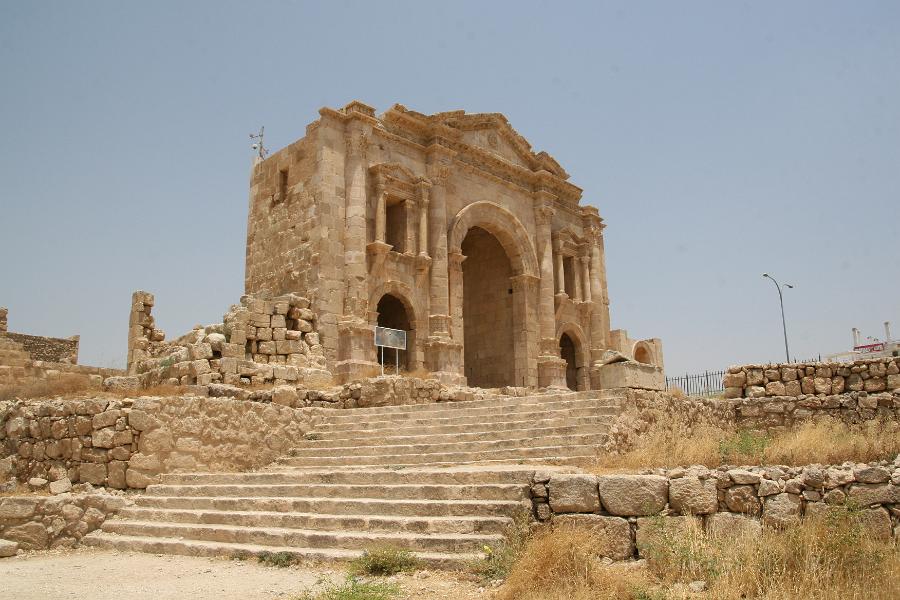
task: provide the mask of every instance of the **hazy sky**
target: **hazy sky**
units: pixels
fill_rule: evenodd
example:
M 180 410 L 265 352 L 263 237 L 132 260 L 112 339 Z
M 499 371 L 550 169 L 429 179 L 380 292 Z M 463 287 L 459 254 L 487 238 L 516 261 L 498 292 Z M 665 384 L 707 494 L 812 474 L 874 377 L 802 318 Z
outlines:
M 0 2 L 0 305 L 9 306 L 11 330 L 44 335 L 82 335 L 81 363 L 123 366 L 130 295 L 137 288 L 156 293 L 158 324 L 172 337 L 199 323 L 215 323 L 242 292 L 251 133 L 264 123 L 267 143 L 274 151 L 300 137 L 319 109 L 361 99 L 381 112 L 397 101 L 416 111 L 503 112 L 534 147 L 554 155 L 605 218 L 612 323 L 637 338 L 662 337 L 668 373 L 721 368 L 730 364 L 784 359 L 777 291 L 762 271 L 795 285 L 784 297 L 792 353 L 802 358 L 847 349 L 853 325 L 878 338 L 886 319 L 900 327 L 900 14 L 899 2 L 285 2 Z

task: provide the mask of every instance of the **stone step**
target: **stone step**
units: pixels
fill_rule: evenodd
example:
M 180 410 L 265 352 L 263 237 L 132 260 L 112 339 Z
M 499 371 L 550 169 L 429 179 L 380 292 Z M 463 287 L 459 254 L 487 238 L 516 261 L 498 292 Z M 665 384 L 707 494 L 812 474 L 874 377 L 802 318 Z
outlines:
M 172 497 L 141 495 L 135 498 L 135 505 L 139 507 L 170 509 L 312 513 L 338 515 L 370 515 L 422 517 L 455 516 L 510 517 L 530 508 L 530 502 L 511 500 L 419 500 L 396 499 L 279 497 Z
M 434 402 L 426 402 L 415 404 L 409 404 L 341 409 L 334 409 L 336 413 L 361 414 L 380 414 L 411 413 L 462 410 L 480 408 L 512 407 L 517 405 L 530 404 L 544 405 L 555 402 L 581 400 L 618 400 L 623 397 L 620 391 L 605 391 L 596 390 L 583 392 L 564 392 L 552 394 L 538 394 L 518 397 L 514 396 L 494 395 L 479 400 Z
M 429 534 L 476 534 L 489 533 L 504 534 L 514 521 L 508 517 L 460 516 L 444 517 L 411 517 L 380 515 L 337 515 L 313 513 L 295 513 L 252 511 L 232 511 L 163 509 L 132 507 L 119 511 L 118 516 L 127 520 L 179 523 L 212 524 L 258 527 L 269 527 L 317 530 L 343 530 Z
M 554 413 L 554 417 L 538 420 L 526 419 L 477 424 L 412 425 L 350 429 L 343 426 L 339 429 L 332 426 L 318 426 L 310 434 L 313 438 L 325 440 L 344 439 L 382 438 L 395 436 L 442 435 L 462 435 L 470 432 L 520 430 L 535 428 L 544 428 L 578 426 L 587 426 L 595 424 L 608 425 L 612 420 L 614 415 L 569 416 L 564 413 Z M 354 427 L 361 427 L 358 422 Z
M 606 433 L 612 420 L 608 418 L 598 418 L 590 424 L 552 426 L 548 427 L 527 427 L 531 422 L 522 422 L 523 428 L 514 428 L 471 431 L 470 427 L 451 433 L 428 433 L 416 435 L 389 435 L 393 430 L 385 431 L 385 436 L 344 436 L 344 432 L 315 432 L 313 439 L 306 439 L 298 443 L 297 448 L 350 448 L 362 445 L 403 445 L 429 443 L 427 444 L 477 441 L 495 441 L 518 438 L 534 438 L 552 436 Z
M 429 454 L 416 454 L 384 455 L 359 457 L 346 455 L 333 457 L 291 457 L 278 459 L 278 463 L 290 466 L 322 467 L 331 466 L 346 466 L 391 465 L 399 467 L 415 465 L 446 465 L 480 463 L 486 461 L 501 462 L 516 462 L 523 459 L 538 458 L 551 461 L 558 458 L 597 456 L 598 449 L 597 445 L 572 445 L 505 449 L 494 451 L 472 452 L 449 452 Z
M 369 548 L 390 546 L 416 551 L 453 553 L 476 552 L 485 546 L 499 545 L 504 538 L 498 534 L 422 534 L 398 532 L 371 532 L 347 530 L 337 531 L 324 531 L 271 527 L 255 527 L 214 524 L 167 523 L 113 519 L 104 522 L 101 528 L 105 532 L 129 536 L 178 538 L 204 541 L 289 547 L 361 550 Z
M 620 401 L 612 399 L 590 398 L 575 398 L 549 401 L 528 401 L 512 402 L 495 406 L 471 406 L 466 402 L 448 404 L 442 403 L 398 406 L 390 411 L 377 411 L 368 408 L 354 409 L 331 409 L 323 413 L 323 422 L 331 424 L 390 421 L 395 422 L 478 416 L 490 416 L 575 409 L 580 408 L 618 408 Z M 419 408 L 419 410 L 401 410 L 406 408 Z
M 241 544 L 140 536 L 130 536 L 111 534 L 98 530 L 84 537 L 81 541 L 88 546 L 111 550 L 191 556 L 216 557 L 245 557 L 256 556 L 263 552 L 277 553 L 285 552 L 301 561 L 348 561 L 360 556 L 363 551 L 359 550 L 284 547 L 253 544 Z M 461 567 L 469 561 L 481 558 L 483 553 L 462 553 L 418 552 L 413 554 L 422 563 L 433 568 L 444 568 L 449 569 Z
M 323 470 L 281 467 L 277 470 L 269 469 L 259 472 L 235 473 L 184 473 L 163 475 L 161 483 L 170 485 L 183 484 L 195 485 L 202 484 L 340 484 L 363 485 L 380 484 L 384 485 L 397 484 L 447 484 L 466 485 L 486 483 L 501 484 L 526 484 L 531 481 L 534 468 L 476 469 L 459 468 L 455 469 L 373 469 L 340 471 L 331 469 Z
M 353 420 L 337 422 L 323 421 L 316 427 L 316 431 L 336 431 L 359 428 L 364 422 L 369 429 L 396 429 L 401 427 L 412 428 L 423 426 L 450 425 L 485 425 L 513 421 L 524 421 L 539 422 L 547 419 L 562 418 L 610 416 L 618 415 L 621 410 L 617 407 L 596 406 L 588 407 L 572 408 L 554 411 L 538 410 L 531 412 L 518 412 L 498 414 L 468 415 L 462 414 L 452 417 L 427 418 L 391 421 L 367 421 Z
M 326 447 L 312 446 L 292 449 L 290 453 L 291 457 L 315 457 L 319 458 L 349 456 L 358 458 L 388 455 L 424 455 L 440 453 L 452 453 L 489 452 L 540 447 L 572 445 L 598 445 L 604 443 L 608 437 L 605 433 L 591 433 L 567 436 L 527 437 L 512 437 L 503 439 L 484 441 L 464 441 L 444 443 L 426 443 L 399 445 L 385 445 L 369 444 L 352 447 Z
M 327 498 L 341 497 L 346 498 L 432 500 L 524 500 L 528 498 L 528 485 L 502 484 L 448 485 L 397 484 L 393 485 L 301 484 L 264 484 L 260 485 L 244 484 L 175 485 L 155 484 L 147 487 L 145 493 L 151 496 L 210 497 L 288 497 Z

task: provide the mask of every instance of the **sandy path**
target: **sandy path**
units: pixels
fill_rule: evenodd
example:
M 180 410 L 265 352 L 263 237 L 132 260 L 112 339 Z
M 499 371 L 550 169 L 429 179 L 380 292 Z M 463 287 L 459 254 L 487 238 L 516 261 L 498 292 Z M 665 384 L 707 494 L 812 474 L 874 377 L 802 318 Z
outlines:
M 116 553 L 83 549 L 72 552 L 50 552 L 36 553 L 0 560 L 0 600 L 64 600 L 90 598 L 94 600 L 288 600 L 315 586 L 323 578 L 339 581 L 345 576 L 341 571 L 327 568 L 306 567 L 274 568 L 261 565 L 254 561 L 244 561 L 133 553 Z M 425 571 L 395 578 L 403 590 L 403 597 L 419 600 L 466 600 L 487 597 L 477 585 L 446 573 Z

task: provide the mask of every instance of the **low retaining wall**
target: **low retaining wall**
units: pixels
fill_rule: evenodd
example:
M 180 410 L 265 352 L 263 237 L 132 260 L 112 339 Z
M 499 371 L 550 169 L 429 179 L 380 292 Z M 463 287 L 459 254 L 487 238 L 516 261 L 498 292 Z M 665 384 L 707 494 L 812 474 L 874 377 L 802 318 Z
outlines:
M 810 395 L 834 396 L 849 392 L 865 391 L 870 393 L 900 390 L 900 356 L 855 361 L 851 363 L 799 363 L 737 366 L 729 368 L 723 379 L 724 393 L 725 398 L 755 398 Z
M 126 497 L 98 491 L 88 493 L 68 493 L 55 496 L 43 496 L 31 495 L 0 498 L 0 539 L 17 543 L 19 548 L 25 550 L 41 550 L 60 547 L 73 547 L 87 534 L 99 528 L 105 520 L 130 503 Z
M 885 539 L 900 535 L 900 459 L 900 455 L 895 461 L 852 465 L 790 467 L 780 466 L 707 469 L 699 467 L 658 470 L 641 474 L 565 474 L 537 471 L 533 479 L 531 493 L 535 517 L 539 520 L 584 525 L 601 531 L 606 542 L 602 554 L 617 560 L 640 556 L 642 548 L 660 519 L 676 527 L 687 519 L 697 519 L 708 533 L 732 535 L 739 528 L 757 532 L 762 526 L 780 527 L 795 522 L 804 516 L 827 510 L 828 505 L 852 504 L 860 508 L 860 517 L 875 537 Z
M 33 477 L 42 477 L 52 481 L 67 477 L 73 482 L 83 482 L 115 488 L 142 488 L 156 481 L 161 473 L 198 470 L 236 471 L 261 467 L 282 455 L 316 423 L 318 409 L 295 409 L 285 406 L 247 402 L 228 398 L 189 397 L 146 397 L 133 400 L 105 399 L 22 401 L 0 403 L 0 457 L 13 456 L 15 474 L 21 482 Z

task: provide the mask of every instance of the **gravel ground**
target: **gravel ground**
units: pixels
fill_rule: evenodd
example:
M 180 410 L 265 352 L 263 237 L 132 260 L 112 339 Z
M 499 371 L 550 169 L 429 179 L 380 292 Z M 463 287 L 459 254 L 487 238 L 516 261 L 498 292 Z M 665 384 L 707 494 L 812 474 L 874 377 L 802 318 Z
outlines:
M 310 589 L 317 589 L 321 580 L 341 581 L 345 576 L 342 571 L 324 566 L 295 566 L 287 568 L 266 567 L 253 561 L 245 561 L 134 553 L 119 553 L 82 549 L 74 551 L 58 551 L 31 553 L 0 560 L 0 600 L 62 600 L 90 598 L 94 600 L 289 600 Z M 400 584 L 404 598 L 419 600 L 476 600 L 488 597 L 488 593 L 467 578 L 444 572 L 421 571 L 389 579 Z

